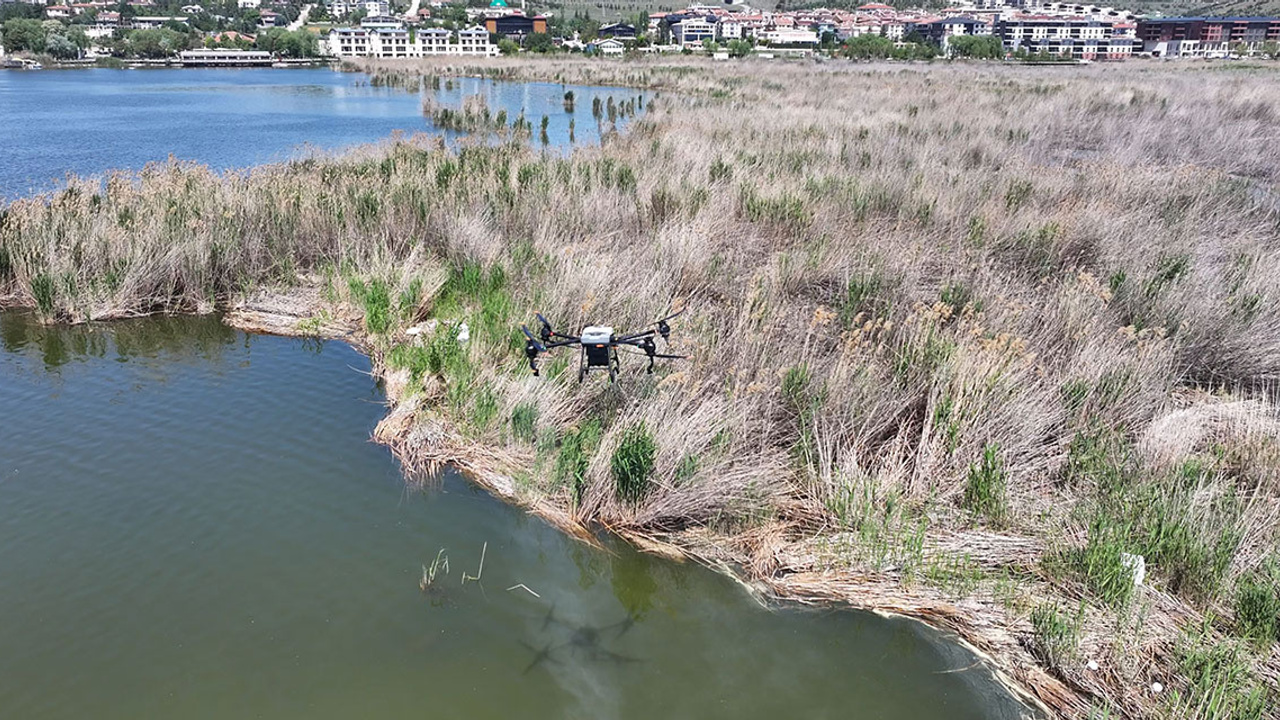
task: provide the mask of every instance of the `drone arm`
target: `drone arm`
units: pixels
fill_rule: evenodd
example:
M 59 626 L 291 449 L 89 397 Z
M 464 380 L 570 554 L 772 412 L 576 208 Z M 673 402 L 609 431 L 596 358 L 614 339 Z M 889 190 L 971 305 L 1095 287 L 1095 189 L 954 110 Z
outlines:
M 614 339 L 614 343 L 631 344 L 639 347 L 639 342 L 646 338 L 650 338 L 655 334 L 656 330 L 650 329 L 650 330 L 618 337 Z

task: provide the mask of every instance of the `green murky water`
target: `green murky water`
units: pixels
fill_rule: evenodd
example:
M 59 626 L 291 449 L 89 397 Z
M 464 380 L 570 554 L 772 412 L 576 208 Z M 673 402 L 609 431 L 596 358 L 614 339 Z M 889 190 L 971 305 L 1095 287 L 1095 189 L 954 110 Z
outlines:
M 605 553 L 581 545 L 447 474 L 432 490 L 407 490 L 394 460 L 367 437 L 384 411 L 366 359 L 345 345 L 244 335 L 207 318 L 152 319 L 101 326 L 44 329 L 18 314 L 0 314 L 0 718 L 764 718 L 1012 718 L 1023 711 L 964 650 L 920 624 L 852 612 L 765 610 L 731 581 L 698 567 L 654 559 L 618 546 Z M 420 592 L 419 577 L 443 547 L 451 566 L 430 595 Z M 462 573 L 476 574 L 487 542 L 481 581 L 462 584 Z

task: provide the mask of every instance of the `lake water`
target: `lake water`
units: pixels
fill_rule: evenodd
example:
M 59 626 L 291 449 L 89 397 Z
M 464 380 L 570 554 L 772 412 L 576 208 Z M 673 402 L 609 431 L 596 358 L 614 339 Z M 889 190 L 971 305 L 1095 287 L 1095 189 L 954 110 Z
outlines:
M 323 69 L 196 69 L 0 71 L 0 201 L 54 188 L 69 174 L 95 176 L 119 168 L 135 169 L 171 157 L 202 162 L 220 170 L 291 159 L 313 148 L 330 149 L 382 140 L 393 133 L 438 132 L 422 111 L 422 96 L 399 89 L 370 86 L 366 75 Z M 617 88 L 579 87 L 547 83 L 503 83 L 467 77 L 430 92 L 440 106 L 460 108 L 466 95 L 483 95 L 494 113 L 504 109 L 512 120 L 522 112 L 535 125 L 534 142 L 540 144 L 538 127 L 542 116 L 548 116 L 548 139 L 553 147 L 568 145 L 570 120 L 574 118 L 577 143 L 597 143 L 601 135 L 591 112 L 593 98 L 625 100 L 641 93 Z M 565 112 L 562 95 L 572 89 L 577 99 L 575 114 Z
M 0 315 L 0 717 L 29 719 L 252 718 L 323 720 L 327 718 L 987 718 L 1014 717 L 1022 710 L 964 649 L 918 623 L 855 612 L 766 610 L 732 581 L 702 568 L 643 556 L 621 545 L 595 550 L 491 498 L 449 473 L 427 489 L 407 489 L 389 451 L 367 440 L 385 409 L 367 359 L 344 344 L 244 335 L 210 318 L 154 319 L 47 329 L 18 313 Z M 419 589 L 423 571 L 442 551 L 448 560 L 428 594 Z

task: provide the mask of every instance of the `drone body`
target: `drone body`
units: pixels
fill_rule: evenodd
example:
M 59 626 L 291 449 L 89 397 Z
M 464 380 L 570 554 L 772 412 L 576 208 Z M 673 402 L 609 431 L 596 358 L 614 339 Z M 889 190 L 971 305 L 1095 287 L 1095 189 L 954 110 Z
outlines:
M 680 314 L 682 310 L 665 317 L 655 323 L 655 328 L 637 333 L 618 335 L 612 326 L 585 326 L 578 336 L 567 335 L 554 331 L 549 321 L 540 314 L 535 314 L 541 324 L 540 339 L 534 336 L 525 325 L 520 326 L 527 338 L 525 353 L 534 375 L 539 375 L 537 364 L 538 355 L 561 347 L 580 346 L 580 357 L 578 378 L 581 383 L 588 373 L 596 370 L 608 372 L 611 382 L 615 381 L 620 370 L 618 347 L 623 345 L 639 348 L 649 359 L 647 373 L 653 373 L 655 358 L 680 359 L 685 356 L 656 353 L 655 334 L 660 334 L 665 341 L 669 341 L 670 327 L 666 322 Z

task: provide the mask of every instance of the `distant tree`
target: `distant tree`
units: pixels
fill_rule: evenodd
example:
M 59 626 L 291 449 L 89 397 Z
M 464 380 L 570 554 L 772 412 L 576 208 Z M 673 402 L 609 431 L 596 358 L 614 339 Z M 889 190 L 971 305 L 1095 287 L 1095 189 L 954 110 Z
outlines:
M 516 42 L 508 38 L 503 37 L 497 44 L 500 50 L 503 55 L 514 55 L 518 53 L 520 48 Z
M 78 26 L 72 26 L 67 28 L 66 37 L 76 46 L 78 50 L 82 52 L 90 46 L 90 40 L 82 27 Z
M 546 33 L 532 33 L 525 39 L 525 47 L 532 52 L 543 54 L 554 52 L 556 48 L 550 35 Z
M 0 4 L 0 25 L 1 25 L 12 19 L 34 19 L 38 20 L 41 16 L 43 11 L 43 6 L 22 2 L 5 2 Z
M 3 39 L 4 47 L 10 51 L 20 51 L 43 52 L 45 48 L 46 31 L 39 20 L 31 19 L 15 18 L 5 21 L 3 28 Z
M 79 57 L 79 50 L 73 42 L 64 35 L 60 34 L 49 34 L 46 39 L 45 50 L 48 54 L 58 59 L 74 59 Z
M 718 45 L 712 38 L 705 38 L 702 43 L 703 49 L 707 54 L 711 54 L 718 50 Z
M 1269 41 L 1262 44 L 1259 50 L 1260 53 L 1273 60 L 1280 59 L 1280 42 L 1273 41 Z
M 188 48 L 190 43 L 187 35 L 165 28 L 132 31 L 123 41 L 122 53 L 126 56 L 155 59 L 171 57 L 177 53 Z
M 1000 59 L 1004 57 L 1004 48 L 1000 38 L 993 36 L 977 36 L 962 35 L 951 37 L 948 43 L 951 54 L 955 57 L 965 57 L 979 59 Z
M 728 52 L 731 57 L 737 58 L 744 57 L 750 54 L 753 49 L 751 44 L 744 40 L 739 39 L 729 40 L 728 47 Z
M 847 57 L 855 59 L 882 59 L 891 57 L 896 47 L 892 41 L 879 35 L 865 34 L 850 38 L 843 46 L 842 53 Z

